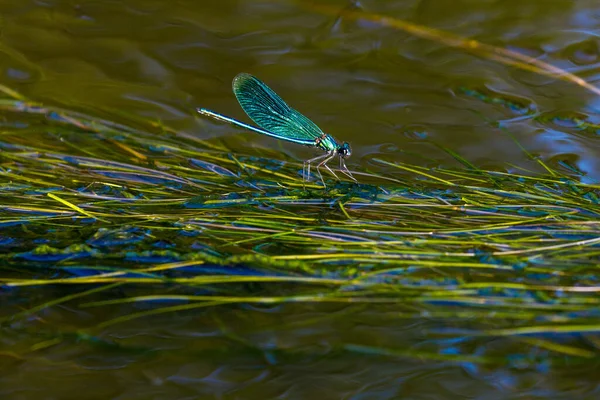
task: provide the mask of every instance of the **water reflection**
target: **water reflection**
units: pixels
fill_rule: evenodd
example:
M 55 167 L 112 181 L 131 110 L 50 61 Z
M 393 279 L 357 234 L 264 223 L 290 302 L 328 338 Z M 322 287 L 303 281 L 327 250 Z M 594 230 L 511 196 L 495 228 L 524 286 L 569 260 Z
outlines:
M 44 103 L 58 105 L 128 123 L 138 117 L 151 118 L 177 130 L 177 136 L 162 135 L 147 168 L 161 169 L 160 159 L 169 155 L 168 141 L 207 139 L 216 146 L 224 146 L 243 163 L 257 148 L 271 151 L 272 164 L 263 163 L 268 171 L 279 171 L 281 158 L 307 159 L 307 150 L 196 117 L 194 109 L 201 105 L 245 121 L 229 85 L 239 71 L 259 75 L 291 104 L 330 134 L 353 145 L 350 169 L 399 174 L 380 160 L 435 166 L 461 166 L 445 149 L 450 149 L 478 167 L 508 172 L 541 172 L 536 158 L 585 182 L 594 184 L 600 177 L 596 96 L 573 84 L 521 70 L 363 19 L 351 20 L 312 11 L 295 1 L 127 1 L 52 2 L 11 0 L 1 3 L 3 49 L 0 60 L 2 83 Z M 474 336 L 478 320 L 498 317 L 475 308 L 463 313 L 441 315 L 425 305 L 401 304 L 367 307 L 311 304 L 259 305 L 217 305 L 132 321 L 87 335 L 81 333 L 94 323 L 152 309 L 154 302 L 102 308 L 46 307 L 23 321 L 5 323 L 2 338 L 4 372 L 0 378 L 0 393 L 5 398 L 38 398 L 42 392 L 64 399 L 83 392 L 89 398 L 175 398 L 196 397 L 235 398 L 504 398 L 518 395 L 533 398 L 584 398 L 599 389 L 591 364 L 566 362 L 571 346 L 522 348 L 529 338 Z M 597 11 L 590 2 L 458 1 L 415 0 L 353 3 L 356 8 L 441 29 L 543 60 L 594 81 L 598 73 Z M 86 219 L 68 235 L 60 236 L 52 225 L 39 229 L 4 220 L 2 228 L 18 229 L 33 245 L 19 261 L 56 261 L 58 277 L 72 273 L 85 277 L 91 268 L 112 273 L 119 264 L 110 254 L 116 247 L 134 265 L 181 262 L 176 246 L 215 257 L 231 256 L 227 241 L 217 250 L 204 236 L 204 225 L 185 225 L 187 234 L 126 226 L 95 232 Z M 12 300 L 10 312 L 17 313 L 53 298 L 79 295 L 73 288 L 6 288 Z M 114 186 L 102 185 L 102 179 L 149 181 L 145 174 L 106 171 L 96 164 L 97 183 L 79 190 L 113 197 Z M 199 158 L 179 167 L 215 172 L 227 179 L 242 179 L 241 174 Z M 172 277 L 202 272 L 238 275 L 249 274 L 209 263 L 178 270 Z M 200 223 L 209 224 L 221 206 L 189 199 L 180 208 L 215 211 Z M 592 333 L 564 337 L 586 349 L 598 349 L 598 336 Z M 136 290 L 117 286 L 89 301 L 137 295 Z M 164 172 L 159 190 L 180 190 L 185 183 Z M 263 254 L 277 248 L 271 244 L 247 242 L 252 254 Z M 146 253 L 136 253 L 138 242 L 154 243 L 154 234 L 167 236 Z M 183 288 L 185 295 L 221 294 L 220 289 Z M 243 287 L 258 297 L 267 292 L 267 286 L 253 283 Z M 0 248 L 7 251 L 24 242 L 0 237 Z M 517 323 L 522 311 L 515 305 L 502 318 Z M 266 212 L 271 206 L 251 197 L 246 203 Z M 578 310 L 565 309 L 546 318 L 565 318 Z M 80 159 L 64 157 L 56 161 L 79 166 Z M 62 143 L 60 129 L 47 132 L 52 139 Z M 403 268 L 380 279 L 402 278 Z M 554 279 L 526 274 L 522 281 Z M 91 258 L 90 265 L 61 265 Z M 19 356 L 41 348 L 44 356 Z M 267 267 L 249 272 L 260 277 L 268 273 Z M 282 249 L 291 253 L 299 246 L 292 242 Z M 444 284 L 459 285 L 458 278 L 448 277 Z M 528 266 L 514 265 L 508 272 L 525 270 Z M 597 277 L 591 273 L 586 282 L 597 285 Z M 344 1 L 333 1 L 340 10 L 349 5 Z M 448 309 L 465 306 L 458 298 Z M 79 239 L 88 246 L 68 247 Z M 125 199 L 144 198 L 144 194 L 134 193 Z M 543 257 L 527 261 L 544 265 Z M 441 284 L 423 279 L 421 285 Z

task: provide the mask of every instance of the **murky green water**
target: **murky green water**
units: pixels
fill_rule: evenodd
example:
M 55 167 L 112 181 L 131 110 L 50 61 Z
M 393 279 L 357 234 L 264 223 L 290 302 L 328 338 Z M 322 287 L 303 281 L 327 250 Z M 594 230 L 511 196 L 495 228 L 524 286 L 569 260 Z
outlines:
M 247 121 L 231 91 L 231 80 L 238 72 L 254 73 L 327 132 L 353 145 L 350 169 L 386 173 L 386 167 L 373 161 L 374 157 L 426 166 L 458 166 L 455 160 L 432 143 L 449 148 L 479 167 L 511 172 L 524 168 L 535 174 L 542 169 L 515 144 L 511 135 L 532 155 L 559 170 L 580 172 L 582 182 L 595 183 L 600 179 L 597 96 L 573 84 L 521 70 L 366 20 L 350 20 L 318 12 L 293 1 L 29 1 L 13 0 L 0 3 L 0 82 L 42 103 L 76 110 L 116 121 L 129 121 L 133 115 L 160 121 L 186 138 L 195 137 L 225 144 L 233 153 L 247 154 L 262 148 L 274 149 L 300 161 L 314 154 L 309 150 L 242 131 L 194 115 L 194 107 L 205 107 Z M 112 328 L 101 343 L 67 333 L 133 311 L 133 306 L 83 310 L 66 307 L 47 308 L 23 325 L 2 327 L 0 355 L 0 394 L 7 399 L 204 399 L 304 399 L 416 399 L 597 398 L 597 372 L 587 363 L 553 370 L 540 361 L 533 369 L 518 358 L 510 368 L 402 357 L 394 358 L 364 355 L 339 345 L 345 343 L 396 344 L 415 353 L 433 348 L 423 332 L 437 329 L 436 319 L 397 319 L 397 326 L 378 327 L 378 316 L 398 312 L 394 306 L 355 308 L 316 304 L 222 306 L 137 320 Z M 592 1 L 468 1 L 417 0 L 413 1 L 364 1 L 359 4 L 366 11 L 433 27 L 532 56 L 575 73 L 591 82 L 597 79 L 600 55 L 597 32 L 600 21 L 600 6 Z M 24 308 L 71 292 L 69 287 L 33 288 L 20 292 Z M 63 341 L 53 346 L 56 336 L 42 333 L 50 326 L 60 326 Z M 31 357 L 24 355 L 40 344 L 48 349 Z M 23 142 L 52 140 L 42 133 Z M 344 1 L 329 1 L 341 10 L 349 4 Z M 258 295 L 266 289 L 258 285 L 252 288 Z M 494 341 L 485 344 L 487 354 Z

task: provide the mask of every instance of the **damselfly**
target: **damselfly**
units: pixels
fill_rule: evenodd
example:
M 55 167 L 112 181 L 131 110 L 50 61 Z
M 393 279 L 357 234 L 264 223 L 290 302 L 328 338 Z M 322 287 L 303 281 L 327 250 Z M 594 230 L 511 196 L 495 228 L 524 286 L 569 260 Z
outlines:
M 337 155 L 339 156 L 340 166 L 340 171 L 356 182 L 354 178 L 343 161 L 351 155 L 351 149 L 349 144 L 345 142 L 340 145 L 333 137 L 325 133 L 309 119 L 285 103 L 272 89 L 255 77 L 246 73 L 240 73 L 233 80 L 233 91 L 240 105 L 245 112 L 259 127 L 253 126 L 203 108 L 198 108 L 197 113 L 252 131 L 279 139 L 323 150 L 326 154 L 304 161 L 303 166 L 303 179 L 310 180 L 310 164 L 318 162 L 316 169 L 325 187 L 325 183 L 319 168 L 323 165 L 332 175 L 339 179 L 327 163 Z

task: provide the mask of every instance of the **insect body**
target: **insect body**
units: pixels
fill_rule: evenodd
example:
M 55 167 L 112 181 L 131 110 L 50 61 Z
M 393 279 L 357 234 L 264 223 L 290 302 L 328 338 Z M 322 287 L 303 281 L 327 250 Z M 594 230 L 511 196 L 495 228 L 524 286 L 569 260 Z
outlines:
M 303 179 L 309 179 L 311 163 L 317 163 L 317 171 L 324 186 L 325 184 L 319 168 L 323 166 L 337 178 L 337 174 L 326 164 L 337 155 L 340 162 L 340 171 L 352 179 L 356 181 L 346 166 L 344 160 L 351 155 L 351 149 L 349 144 L 345 142 L 340 144 L 330 135 L 325 133 L 309 119 L 294 109 L 288 106 L 272 89 L 255 77 L 246 73 L 240 73 L 233 79 L 233 91 L 240 105 L 246 113 L 258 126 L 253 126 L 203 108 L 198 108 L 197 113 L 259 133 L 279 139 L 323 150 L 325 154 L 305 161 L 303 167 Z

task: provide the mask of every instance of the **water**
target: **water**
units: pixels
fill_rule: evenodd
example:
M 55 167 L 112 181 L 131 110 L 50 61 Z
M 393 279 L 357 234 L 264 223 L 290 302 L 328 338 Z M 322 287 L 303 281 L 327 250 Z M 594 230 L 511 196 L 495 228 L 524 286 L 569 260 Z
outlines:
M 319 14 L 286 1 L 244 2 L 223 0 L 216 7 L 181 1 L 175 5 L 162 2 L 77 2 L 4 2 L 2 82 L 38 100 L 53 104 L 75 104 L 92 109 L 115 108 L 158 119 L 173 127 L 205 138 L 242 134 L 227 127 L 214 126 L 194 116 L 194 108 L 201 105 L 238 118 L 244 118 L 230 90 L 231 79 L 243 70 L 263 79 L 295 107 L 337 138 L 350 141 L 355 151 L 351 164 L 356 168 L 368 166 L 374 154 L 386 154 L 408 162 L 421 161 L 424 153 L 431 163 L 451 162 L 448 157 L 415 137 L 416 132 L 451 148 L 477 164 L 506 168 L 506 163 L 531 166 L 513 142 L 489 122 L 506 121 L 505 125 L 530 152 L 552 163 L 566 158 L 595 182 L 598 178 L 596 132 L 587 132 L 554 123 L 556 114 L 569 118 L 574 112 L 595 123 L 596 96 L 573 84 L 519 70 L 367 21 L 351 21 Z M 447 7 L 431 1 L 395 1 L 383 6 L 376 3 L 362 3 L 365 10 L 424 24 L 536 57 L 593 81 L 599 53 L 592 29 L 597 18 L 590 3 L 564 1 L 546 5 L 517 2 L 459 2 Z M 518 100 L 544 120 L 518 118 L 523 111 L 484 102 L 460 93 L 463 86 Z M 250 136 L 249 146 L 279 146 L 269 139 Z M 282 146 L 288 152 L 300 158 L 296 146 Z M 337 2 L 341 9 L 347 3 Z
M 511 134 L 532 156 L 561 171 L 575 171 L 583 182 L 596 183 L 600 180 L 597 96 L 574 84 L 524 71 L 363 19 L 351 20 L 320 12 L 293 1 L 81 1 L 77 2 L 8 0 L 0 5 L 2 17 L 0 57 L 1 83 L 47 105 L 60 106 L 120 121 L 136 116 L 158 120 L 183 135 L 222 142 L 235 154 L 252 154 L 256 149 L 271 148 L 301 162 L 311 151 L 195 116 L 195 107 L 205 107 L 248 122 L 231 91 L 231 79 L 240 72 L 248 72 L 265 81 L 291 105 L 339 140 L 352 143 L 353 155 L 347 161 L 349 169 L 391 172 L 374 157 L 426 166 L 459 166 L 455 160 L 431 142 L 451 149 L 479 167 L 514 172 L 524 168 L 534 174 L 543 170 L 512 141 Z M 345 344 L 402 343 L 404 349 L 419 351 L 442 348 L 451 355 L 455 344 L 424 341 L 424 332 L 438 328 L 435 318 L 397 319 L 397 325 L 383 329 L 376 323 L 378 316 L 399 311 L 393 306 L 361 309 L 313 304 L 265 306 L 241 304 L 171 314 L 125 323 L 99 341 L 79 336 L 78 329 L 140 309 L 145 305 L 82 310 L 65 306 L 46 309 L 23 325 L 2 328 L 0 392 L 7 399 L 53 398 L 124 399 L 150 398 L 415 399 L 597 398 L 597 380 L 589 362 L 552 369 L 542 358 L 514 359 L 510 368 L 409 357 L 374 356 L 350 349 Z M 413 1 L 365 1 L 354 5 L 371 12 L 440 29 L 534 57 L 577 74 L 592 83 L 598 78 L 600 52 L 597 37 L 600 9 L 593 1 L 558 0 L 550 2 L 417 0 Z M 26 305 L 71 293 L 68 287 L 41 290 L 33 287 L 20 293 Z M 148 234 L 139 230 L 122 232 L 108 239 L 129 245 Z M 478 343 L 469 353 L 475 356 L 494 345 Z M 326 3 L 340 9 L 350 5 L 343 0 Z M 32 347 L 49 345 L 41 357 Z M 41 134 L 23 141 L 52 140 Z M 35 334 L 51 326 L 55 334 Z M 57 334 L 66 340 L 52 346 Z

